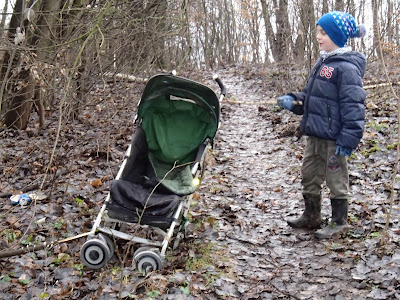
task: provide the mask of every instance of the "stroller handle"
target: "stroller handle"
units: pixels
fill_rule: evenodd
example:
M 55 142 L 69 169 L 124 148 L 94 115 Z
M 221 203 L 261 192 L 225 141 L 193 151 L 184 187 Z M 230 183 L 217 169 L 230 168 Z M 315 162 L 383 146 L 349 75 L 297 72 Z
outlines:
M 214 75 L 213 78 L 216 81 L 219 86 L 221 90 L 221 95 L 225 96 L 226 94 L 226 89 L 224 85 L 218 75 Z

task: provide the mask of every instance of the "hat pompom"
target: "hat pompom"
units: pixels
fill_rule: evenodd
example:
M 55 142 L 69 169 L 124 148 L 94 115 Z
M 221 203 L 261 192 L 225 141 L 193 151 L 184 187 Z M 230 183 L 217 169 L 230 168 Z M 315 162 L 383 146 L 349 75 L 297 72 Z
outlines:
M 366 34 L 366 28 L 364 24 L 359 24 L 356 29 L 356 31 L 354 35 L 354 37 L 359 38 L 361 38 L 365 36 Z

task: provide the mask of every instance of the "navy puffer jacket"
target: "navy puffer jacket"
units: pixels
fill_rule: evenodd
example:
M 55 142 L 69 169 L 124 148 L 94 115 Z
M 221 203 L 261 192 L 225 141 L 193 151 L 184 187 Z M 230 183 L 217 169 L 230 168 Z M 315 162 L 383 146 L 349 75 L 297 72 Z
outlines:
M 347 148 L 356 149 L 363 135 L 364 128 L 365 108 L 364 104 L 366 96 L 366 92 L 363 88 L 362 79 L 364 75 L 366 66 L 366 60 L 364 54 L 352 51 L 343 54 L 330 56 L 324 60 L 321 58 L 316 62 L 307 81 L 305 88 L 299 93 L 291 93 L 296 99 L 302 101 L 303 105 L 297 105 L 291 110 L 296 114 L 303 115 L 300 127 L 303 134 L 310 136 L 314 136 L 324 139 L 336 141 L 336 144 Z

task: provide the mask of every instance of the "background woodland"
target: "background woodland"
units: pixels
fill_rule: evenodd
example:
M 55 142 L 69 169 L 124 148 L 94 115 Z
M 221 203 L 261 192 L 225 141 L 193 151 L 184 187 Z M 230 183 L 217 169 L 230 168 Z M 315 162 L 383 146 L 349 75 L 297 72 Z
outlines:
M 94 84 L 122 73 L 144 78 L 157 72 L 175 69 L 179 72 L 200 69 L 215 69 L 230 65 L 265 66 L 278 65 L 282 72 L 279 76 L 290 76 L 291 70 L 308 70 L 318 55 L 318 48 L 314 31 L 316 20 L 323 14 L 331 10 L 344 10 L 353 14 L 359 23 L 365 23 L 369 30 L 367 38 L 351 42 L 353 47 L 366 54 L 369 62 L 377 60 L 380 48 L 389 62 L 398 59 L 399 31 L 399 1 L 383 0 L 340 1 L 282 0 L 200 0 L 196 1 L 174 0 L 123 1 L 119 0 L 100 1 L 92 0 L 51 0 L 9 1 L 4 2 L 0 23 L 3 33 L 1 41 L 0 103 L 1 119 L 6 126 L 21 129 L 27 129 L 32 107 L 38 112 L 41 127 L 45 126 L 45 112 L 59 111 L 63 118 L 79 118 L 87 102 L 87 96 Z
M 301 0 L 67 0 L 9 0 L 0 2 L 0 146 L 0 298 L 10 299 L 285 299 L 379 299 L 400 298 L 400 210 L 398 196 L 400 185 L 398 172 L 399 150 L 398 102 L 400 25 L 400 0 L 321 1 Z M 189 216 L 188 233 L 177 249 L 168 252 L 164 269 L 144 277 L 132 266 L 131 248 L 116 244 L 116 254 L 105 268 L 96 271 L 83 267 L 79 254 L 85 239 L 75 237 L 88 232 L 108 192 L 110 183 L 117 173 L 133 131 L 132 122 L 141 93 L 149 76 L 175 69 L 181 75 L 205 84 L 218 91 L 210 76 L 217 72 L 227 87 L 227 95 L 222 104 L 222 121 L 200 189 L 195 194 Z M 318 53 L 315 31 L 316 19 L 330 10 L 344 10 L 353 14 L 358 23 L 365 23 L 368 31 L 366 38 L 350 40 L 351 47 L 366 54 L 368 65 L 363 85 L 367 91 L 365 134 L 357 150 L 349 159 L 351 191 L 352 195 L 349 218 L 354 230 L 338 241 L 315 241 L 312 231 L 295 232 L 286 225 L 285 218 L 301 211 L 300 165 L 305 142 L 295 136 L 299 118 L 276 107 L 275 97 L 302 88 Z M 44 196 L 27 206 L 12 205 L 9 196 L 35 191 Z M 51 247 L 29 253 L 12 255 L 28 246 L 37 247 L 45 243 Z M 322 213 L 329 217 L 328 204 Z M 68 243 L 57 242 L 71 237 Z

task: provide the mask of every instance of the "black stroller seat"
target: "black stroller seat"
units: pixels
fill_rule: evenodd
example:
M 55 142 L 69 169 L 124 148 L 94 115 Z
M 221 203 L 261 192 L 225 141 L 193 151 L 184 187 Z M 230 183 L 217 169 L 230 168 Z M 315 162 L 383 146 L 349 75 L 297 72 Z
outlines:
M 132 151 L 121 177 L 119 180 L 113 180 L 110 187 L 110 194 L 111 198 L 107 205 L 109 217 L 115 219 L 130 223 L 137 223 L 156 226 L 165 230 L 173 220 L 173 214 L 182 197 L 177 195 L 167 188 L 157 179 L 153 168 L 148 157 L 148 149 L 144 131 L 141 127 L 136 128 L 132 141 Z

